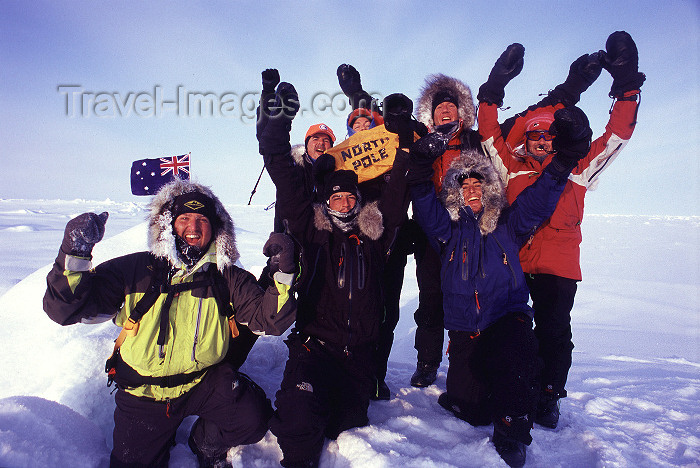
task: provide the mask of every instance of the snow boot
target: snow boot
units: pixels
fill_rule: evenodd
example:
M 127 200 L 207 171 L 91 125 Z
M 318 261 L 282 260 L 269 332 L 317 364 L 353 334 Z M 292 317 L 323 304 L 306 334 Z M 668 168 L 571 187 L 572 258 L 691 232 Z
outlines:
M 447 392 L 443 392 L 438 399 L 438 404 L 445 409 L 451 412 L 456 417 L 468 423 L 473 426 L 481 426 L 490 425 L 492 421 L 491 417 L 486 412 L 482 411 L 468 412 L 462 407 L 450 398 Z
M 375 393 L 369 399 L 376 401 L 380 400 L 387 401 L 391 399 L 391 391 L 384 380 L 382 380 L 377 382 Z
M 437 372 L 439 365 L 431 364 L 422 361 L 418 361 L 416 370 L 410 380 L 410 384 L 415 387 L 424 388 L 434 383 L 437 377 Z
M 494 426 L 494 431 L 492 441 L 498 454 L 506 463 L 509 467 L 519 468 L 525 465 L 526 458 L 526 452 L 527 446 L 523 443 L 506 435 L 499 431 Z
M 557 427 L 560 415 L 560 400 L 556 397 L 545 393 L 541 395 L 538 404 L 536 414 L 534 421 L 537 424 L 554 430 Z
M 227 461 L 227 452 L 225 452 L 219 456 L 211 457 L 204 454 L 197 446 L 191 434 L 188 439 L 188 444 L 193 453 L 197 456 L 198 462 L 198 466 L 201 468 L 232 468 L 232 464 Z

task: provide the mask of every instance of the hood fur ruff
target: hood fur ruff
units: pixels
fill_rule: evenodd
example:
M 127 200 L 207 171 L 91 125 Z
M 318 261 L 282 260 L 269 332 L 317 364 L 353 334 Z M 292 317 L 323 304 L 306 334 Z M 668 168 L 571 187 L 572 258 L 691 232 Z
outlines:
M 383 217 L 378 207 L 378 202 L 374 201 L 363 206 L 356 218 L 358 228 L 362 234 L 375 241 L 379 239 L 383 233 Z M 317 230 L 324 230 L 332 232 L 332 222 L 326 213 L 322 204 L 314 204 L 314 225 Z
M 172 225 L 173 220 L 170 209 L 175 198 L 183 194 L 191 192 L 198 192 L 206 195 L 214 201 L 216 212 L 219 219 L 220 225 L 214 235 L 214 241 L 216 248 L 216 260 L 218 269 L 222 271 L 226 267 L 234 264 L 240 256 L 236 246 L 235 233 L 233 220 L 220 201 L 208 187 L 185 180 L 178 179 L 162 187 L 149 203 L 148 228 L 148 245 L 149 251 L 158 257 L 167 259 L 171 265 L 175 265 L 179 262 L 175 242 L 175 236 Z
M 291 149 L 291 154 L 295 164 L 302 167 L 304 166 L 304 156 L 306 152 L 305 146 L 303 144 L 293 145 Z
M 461 212 L 466 213 L 462 188 L 457 179 L 462 174 L 466 172 L 477 172 L 485 177 L 482 183 L 482 203 L 483 207 L 479 222 L 480 231 L 483 236 L 494 231 L 503 208 L 507 206 L 507 201 L 503 185 L 490 160 L 474 150 L 463 150 L 459 158 L 454 160 L 445 175 L 440 195 L 443 204 L 447 209 L 452 221 L 458 221 Z
M 442 74 L 435 74 L 427 77 L 419 98 L 417 107 L 416 116 L 417 120 L 426 125 L 431 131 L 434 127 L 432 107 L 433 99 L 437 92 L 443 90 L 448 91 L 457 97 L 459 103 L 458 110 L 459 117 L 463 122 L 465 128 L 473 128 L 476 118 L 475 107 L 470 88 L 466 84 L 459 80 Z

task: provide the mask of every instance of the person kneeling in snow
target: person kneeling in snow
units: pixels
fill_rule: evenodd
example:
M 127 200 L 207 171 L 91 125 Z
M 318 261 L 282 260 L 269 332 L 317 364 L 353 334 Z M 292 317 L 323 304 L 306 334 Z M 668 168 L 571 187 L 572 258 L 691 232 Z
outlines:
M 110 380 L 117 383 L 115 422 L 110 467 L 140 466 L 166 467 L 178 427 L 185 417 L 198 414 L 189 438 L 189 446 L 197 456 L 201 466 L 227 467 L 226 455 L 230 447 L 259 442 L 267 431 L 272 408 L 262 389 L 229 362 L 227 351 L 237 332 L 237 323 L 246 325 L 257 334 L 281 335 L 295 319 L 296 303 L 290 292 L 294 269 L 293 244 L 285 234 L 272 234 L 263 250 L 274 266 L 272 285 L 264 291 L 250 273 L 234 265 L 238 258 L 233 221 L 222 204 L 209 188 L 187 181 L 177 180 L 161 188 L 150 204 L 149 227 L 149 252 L 139 252 L 109 260 L 91 269 L 92 249 L 102 238 L 108 214 L 85 213 L 68 222 L 59 253 L 47 279 L 44 309 L 51 319 L 62 325 L 100 322 L 112 318 L 122 329 L 107 365 Z
M 557 111 L 550 131 L 556 135 L 554 142 L 559 152 L 537 181 L 508 206 L 503 185 L 491 162 L 473 150 L 463 150 L 446 173 L 439 201 L 430 179 L 433 160 L 443 153 L 450 136 L 444 126 L 416 142 L 411 149 L 411 162 L 408 174 L 415 217 L 432 243 L 440 253 L 445 324 L 449 334 L 449 365 L 445 392 L 439 398 L 438 403 L 472 425 L 494 424 L 493 442 L 500 456 L 511 466 L 523 466 L 527 447 L 532 441 L 530 431 L 537 398 L 537 343 L 532 328 L 532 310 L 528 305 L 528 290 L 518 257 L 519 247 L 554 210 L 571 171 L 587 152 L 591 142 L 591 132 L 585 114 L 575 106 Z

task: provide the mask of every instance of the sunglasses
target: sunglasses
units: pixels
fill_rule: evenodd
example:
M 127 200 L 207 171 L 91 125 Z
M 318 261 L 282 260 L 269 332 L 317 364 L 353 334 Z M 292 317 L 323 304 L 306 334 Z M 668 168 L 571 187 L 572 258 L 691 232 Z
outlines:
M 532 132 L 527 132 L 526 135 L 527 139 L 531 141 L 540 141 L 538 140 L 543 139 L 546 141 L 550 141 L 552 140 L 556 137 L 548 132 L 540 131 L 530 131 Z

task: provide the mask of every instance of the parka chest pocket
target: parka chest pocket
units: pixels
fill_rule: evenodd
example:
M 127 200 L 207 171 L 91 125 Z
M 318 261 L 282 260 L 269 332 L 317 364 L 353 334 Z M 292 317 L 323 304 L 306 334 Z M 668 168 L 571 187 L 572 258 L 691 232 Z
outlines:
M 469 261 L 468 244 L 466 240 L 463 240 L 461 245 L 456 245 L 451 252 L 447 262 L 442 265 L 441 272 L 443 283 L 445 285 L 445 275 L 450 271 L 459 271 L 461 280 L 466 282 L 469 278 Z

